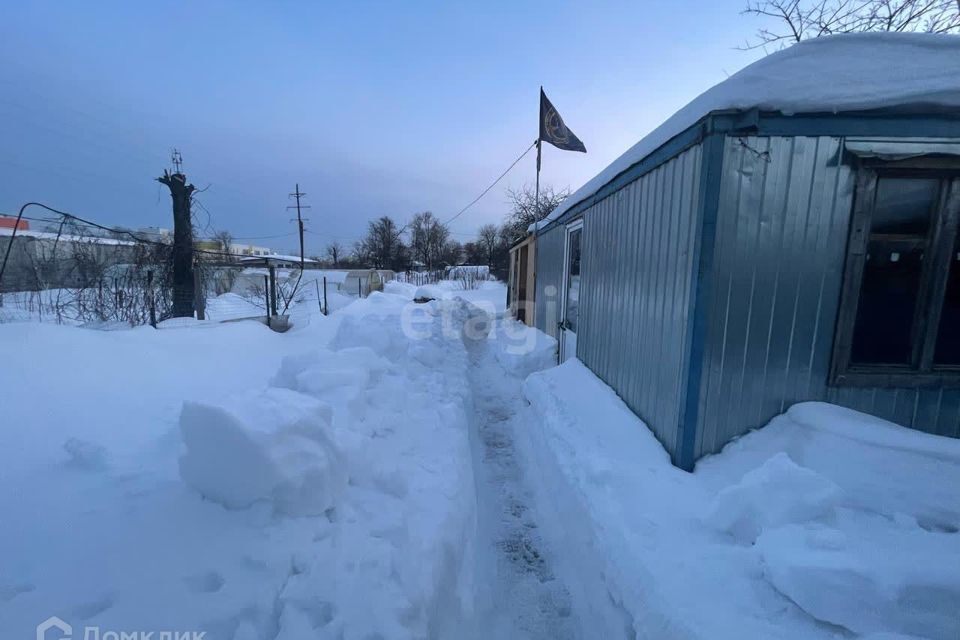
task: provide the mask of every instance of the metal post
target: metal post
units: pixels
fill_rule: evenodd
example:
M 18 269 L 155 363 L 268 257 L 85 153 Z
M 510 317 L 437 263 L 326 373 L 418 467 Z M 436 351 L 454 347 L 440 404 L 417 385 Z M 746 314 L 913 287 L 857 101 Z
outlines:
M 270 314 L 270 293 L 269 280 L 267 275 L 264 275 L 265 301 L 266 324 L 269 328 L 270 326 L 271 319 Z
M 277 294 L 276 271 L 275 266 L 269 266 L 269 273 L 270 311 L 270 315 L 277 316 Z
M 358 278 L 358 298 L 362 298 L 362 278 Z
M 323 280 L 323 311 L 324 315 L 328 315 L 327 289 L 327 279 L 324 275 Z
M 153 270 L 147 270 L 147 282 L 149 301 L 149 309 L 150 325 L 156 328 L 157 324 L 156 316 L 155 299 L 153 284 Z
M 201 277 L 201 269 L 194 267 L 194 304 L 197 320 L 205 320 L 205 294 Z

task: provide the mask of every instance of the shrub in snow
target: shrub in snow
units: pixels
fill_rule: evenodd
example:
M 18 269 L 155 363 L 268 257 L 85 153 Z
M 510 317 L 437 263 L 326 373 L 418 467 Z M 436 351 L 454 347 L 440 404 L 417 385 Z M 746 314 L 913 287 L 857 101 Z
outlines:
M 339 452 L 330 439 L 331 413 L 327 405 L 307 396 L 287 389 L 271 388 L 258 393 L 238 396 L 220 403 L 185 402 L 180 417 L 180 430 L 187 450 L 180 460 L 180 474 L 183 481 L 206 497 L 232 509 L 246 508 L 259 501 L 269 501 L 279 513 L 296 516 L 321 514 L 332 506 L 346 482 L 346 470 Z
M 752 544 L 764 529 L 784 524 L 804 522 L 824 517 L 832 513 L 839 500 L 841 492 L 838 486 L 827 478 L 809 469 L 798 466 L 786 453 L 778 453 L 758 468 L 747 473 L 739 483 L 722 489 L 716 496 L 705 519 L 710 526 L 729 533 L 738 541 L 745 544 Z

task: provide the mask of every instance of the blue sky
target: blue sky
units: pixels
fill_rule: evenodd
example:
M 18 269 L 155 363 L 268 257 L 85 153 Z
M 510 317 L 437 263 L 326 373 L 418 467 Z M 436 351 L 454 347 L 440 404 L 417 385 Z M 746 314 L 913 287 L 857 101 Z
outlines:
M 418 211 L 431 210 L 444 220 L 469 202 L 536 138 L 538 90 L 541 84 L 566 121 L 589 148 L 586 155 L 545 148 L 542 181 L 560 187 L 578 187 L 690 99 L 762 55 L 735 49 L 758 27 L 739 0 L 636 2 L 329 2 L 7 2 L 0 25 L 0 125 L 4 152 L 0 157 L 0 212 L 11 213 L 27 200 L 38 200 L 105 223 L 133 226 L 171 226 L 169 197 L 153 179 L 169 166 L 170 148 L 181 149 L 190 181 L 203 188 L 200 225 L 230 231 L 237 237 L 282 236 L 251 241 L 288 251 L 296 245 L 286 197 L 298 181 L 311 207 L 307 251 L 316 254 L 333 238 L 347 245 L 363 234 L 368 219 L 389 214 L 402 223 Z M 505 188 L 534 182 L 533 153 L 507 179 L 451 226 L 459 241 L 469 240 L 480 223 L 501 221 L 506 209 Z

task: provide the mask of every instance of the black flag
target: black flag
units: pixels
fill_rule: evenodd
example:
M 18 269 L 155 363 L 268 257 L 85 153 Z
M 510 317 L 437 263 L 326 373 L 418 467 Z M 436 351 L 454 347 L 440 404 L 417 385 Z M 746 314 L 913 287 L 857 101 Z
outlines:
M 565 124 L 562 118 L 546 96 L 541 87 L 540 102 L 540 130 L 539 139 L 549 143 L 562 150 L 586 152 L 584 144 Z

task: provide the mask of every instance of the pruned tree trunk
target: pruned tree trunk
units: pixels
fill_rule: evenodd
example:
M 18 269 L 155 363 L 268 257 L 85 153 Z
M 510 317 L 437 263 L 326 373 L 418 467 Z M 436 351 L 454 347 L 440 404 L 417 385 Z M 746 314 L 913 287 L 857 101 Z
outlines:
M 165 170 L 164 175 L 156 179 L 169 188 L 173 204 L 174 226 L 174 240 L 172 254 L 172 317 L 193 317 L 195 309 L 194 305 L 195 283 L 193 264 L 193 246 L 191 208 L 192 195 L 195 190 L 194 186 L 186 183 L 186 176 L 181 173 L 170 173 Z

